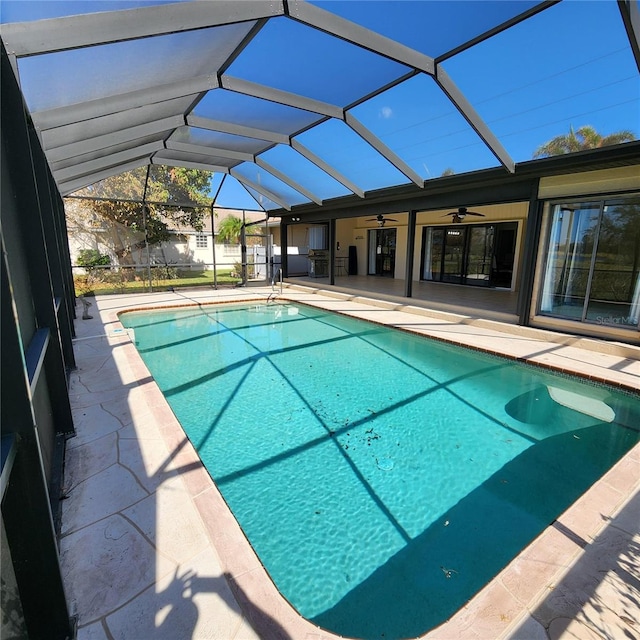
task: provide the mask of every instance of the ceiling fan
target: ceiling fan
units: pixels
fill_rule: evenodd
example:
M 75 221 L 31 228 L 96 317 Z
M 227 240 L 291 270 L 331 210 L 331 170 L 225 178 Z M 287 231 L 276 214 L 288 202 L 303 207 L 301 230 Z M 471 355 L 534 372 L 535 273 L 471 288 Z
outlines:
M 466 207 L 459 207 L 457 211 L 452 212 L 445 214 L 442 217 L 452 216 L 452 223 L 461 223 L 467 215 L 473 216 L 484 217 L 484 214 L 468 211 Z
M 396 222 L 397 222 L 397 220 L 390 218 L 385 218 L 382 214 L 378 214 L 375 218 L 367 220 L 368 221 L 373 221 L 377 222 L 378 226 L 383 227 L 387 221 Z

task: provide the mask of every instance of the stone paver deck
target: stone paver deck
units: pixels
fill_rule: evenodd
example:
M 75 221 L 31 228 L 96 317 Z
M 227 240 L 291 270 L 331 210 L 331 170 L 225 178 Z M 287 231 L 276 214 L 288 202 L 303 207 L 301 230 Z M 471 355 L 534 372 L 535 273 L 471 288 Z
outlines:
M 271 288 L 159 293 L 138 296 L 107 296 L 96 299 L 92 320 L 76 320 L 75 350 L 78 367 L 70 377 L 70 393 L 77 435 L 67 441 L 60 550 L 67 595 L 78 621 L 78 640 L 175 640 L 328 639 L 337 637 L 302 619 L 278 593 L 251 548 L 116 317 L 125 309 L 268 298 Z M 640 447 L 638 445 L 450 620 L 423 636 L 427 639 L 583 639 L 640 637 Z M 640 348 L 567 336 L 364 299 L 291 286 L 277 297 L 295 300 L 522 359 L 640 392 Z

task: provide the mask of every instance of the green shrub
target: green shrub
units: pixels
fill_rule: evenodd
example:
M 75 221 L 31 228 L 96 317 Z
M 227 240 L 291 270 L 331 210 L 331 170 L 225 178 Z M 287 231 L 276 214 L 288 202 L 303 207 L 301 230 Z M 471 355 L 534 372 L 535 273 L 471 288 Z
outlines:
M 111 263 L 110 257 L 105 254 L 101 254 L 97 249 L 84 249 L 79 252 L 77 260 L 77 265 L 86 268 L 101 266 L 109 266 Z
M 85 269 L 87 276 L 88 274 L 89 284 L 102 281 L 108 276 L 109 269 L 105 268 L 111 265 L 111 261 L 109 256 L 105 254 L 101 254 L 97 249 L 84 249 L 79 252 L 77 260 L 77 264 Z

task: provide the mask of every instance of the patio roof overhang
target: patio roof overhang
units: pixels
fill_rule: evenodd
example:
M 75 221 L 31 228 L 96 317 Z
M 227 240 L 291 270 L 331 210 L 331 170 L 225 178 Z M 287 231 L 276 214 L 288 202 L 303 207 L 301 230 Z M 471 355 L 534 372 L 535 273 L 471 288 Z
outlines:
M 616 113 L 615 124 L 637 132 L 640 17 L 636 0 L 613 3 L 581 3 L 527 0 L 494 2 L 306 2 L 302 0 L 212 0 L 176 2 L 127 0 L 116 3 L 37 2 L 4 0 L 0 32 L 60 193 L 67 196 L 117 174 L 156 164 L 213 171 L 212 190 L 222 196 L 225 182 L 240 185 L 268 215 L 364 204 L 396 192 L 429 194 L 470 174 L 477 181 L 529 173 L 526 165 L 536 147 L 579 117 L 588 117 L 578 96 L 585 91 L 594 112 Z M 539 41 L 540 34 L 570 32 L 578 19 L 608 42 L 609 50 L 580 46 L 581 32 L 566 64 L 554 62 L 542 52 L 557 43 Z M 611 93 L 612 81 L 621 91 L 613 105 L 600 102 L 603 94 Z M 548 95 L 546 100 L 532 106 L 532 95 Z M 603 73 L 621 75 L 603 83 Z M 535 136 L 527 129 L 535 119 Z M 562 114 L 554 108 L 564 102 Z

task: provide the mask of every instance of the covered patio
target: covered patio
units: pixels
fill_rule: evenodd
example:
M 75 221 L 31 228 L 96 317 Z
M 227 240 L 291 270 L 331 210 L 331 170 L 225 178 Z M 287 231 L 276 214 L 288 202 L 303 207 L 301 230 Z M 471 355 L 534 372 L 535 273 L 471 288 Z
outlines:
M 410 305 L 477 318 L 486 318 L 503 322 L 517 324 L 518 320 L 517 309 L 517 293 L 510 290 L 490 289 L 421 281 L 413 284 L 411 298 L 405 297 L 405 284 L 401 279 L 382 278 L 354 275 L 341 275 L 335 277 L 335 284 L 331 287 L 329 277 L 291 277 L 286 280 L 292 284 L 307 283 L 310 287 L 346 293 L 355 296 L 373 297 L 401 305 Z

